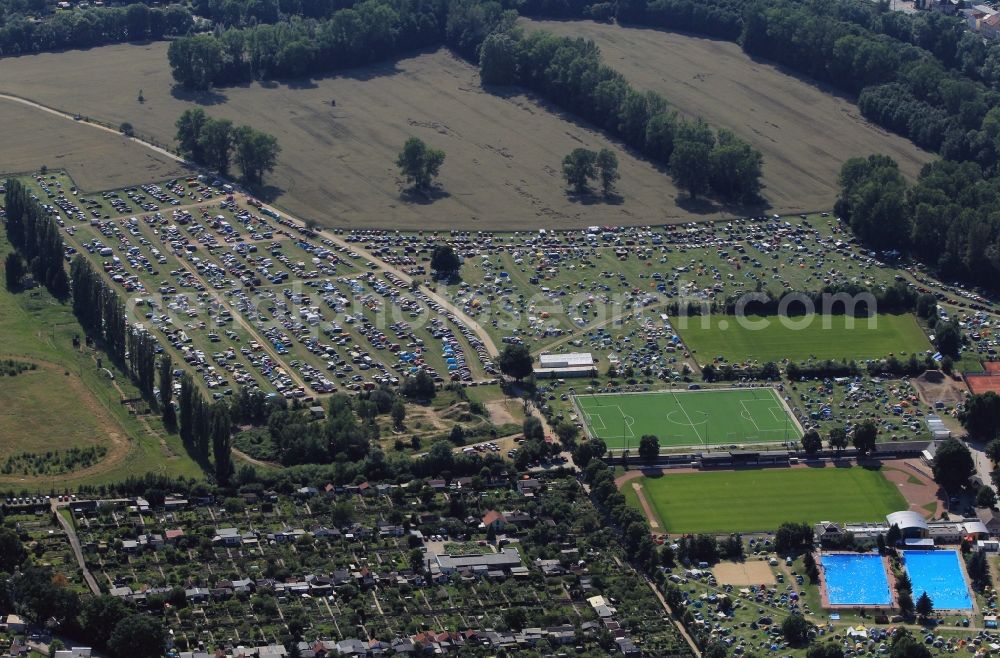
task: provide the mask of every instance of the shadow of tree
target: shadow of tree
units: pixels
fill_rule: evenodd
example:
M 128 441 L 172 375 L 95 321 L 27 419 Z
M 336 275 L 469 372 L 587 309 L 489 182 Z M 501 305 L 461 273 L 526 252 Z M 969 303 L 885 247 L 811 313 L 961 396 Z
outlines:
M 228 101 L 228 97 L 216 89 L 205 91 L 187 89 L 177 83 L 171 87 L 171 96 L 178 100 L 189 102 L 204 106 L 210 106 L 223 104 Z M 149 102 L 148 96 L 145 101 Z
M 412 187 L 403 189 L 400 194 L 400 199 L 408 203 L 423 205 L 429 205 L 441 199 L 448 198 L 452 195 L 445 190 L 438 186 L 434 186 L 428 189 L 419 189 Z

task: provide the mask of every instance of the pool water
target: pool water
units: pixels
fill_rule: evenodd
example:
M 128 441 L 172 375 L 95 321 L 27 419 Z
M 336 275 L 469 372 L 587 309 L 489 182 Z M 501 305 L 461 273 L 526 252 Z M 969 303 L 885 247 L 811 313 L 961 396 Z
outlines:
M 825 554 L 820 557 L 830 605 L 858 605 L 889 606 L 892 602 L 892 595 L 881 556 L 873 554 Z
M 911 581 L 914 602 L 926 591 L 930 597 L 936 610 L 969 610 L 974 608 L 963 572 L 959 563 L 959 553 L 953 550 L 937 551 L 902 551 L 906 569 Z

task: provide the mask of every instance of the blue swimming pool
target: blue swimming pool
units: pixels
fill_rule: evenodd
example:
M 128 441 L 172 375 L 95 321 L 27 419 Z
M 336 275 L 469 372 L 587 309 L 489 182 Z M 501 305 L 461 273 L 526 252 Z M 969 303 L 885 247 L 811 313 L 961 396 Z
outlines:
M 860 605 L 887 606 L 892 604 L 892 595 L 881 556 L 873 554 L 823 554 L 820 559 L 823 569 L 829 605 Z
M 931 597 L 935 610 L 968 610 L 973 608 L 971 597 L 959 561 L 960 557 L 957 551 L 952 550 L 934 551 L 902 551 L 906 569 L 911 581 L 914 601 L 925 591 Z

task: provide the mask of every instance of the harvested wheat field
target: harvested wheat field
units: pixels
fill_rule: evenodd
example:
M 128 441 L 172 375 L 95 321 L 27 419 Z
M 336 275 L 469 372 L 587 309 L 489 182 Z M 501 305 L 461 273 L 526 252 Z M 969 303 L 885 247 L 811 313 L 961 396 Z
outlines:
M 635 28 L 589 22 L 521 21 L 525 29 L 542 28 L 557 34 L 591 39 L 598 45 L 607 64 L 622 73 L 636 87 L 660 92 L 683 116 L 700 116 L 713 126 L 729 128 L 764 153 L 764 195 L 776 210 L 798 211 L 830 209 L 837 195 L 837 177 L 842 163 L 850 157 L 881 153 L 894 157 L 906 177 L 912 180 L 933 155 L 863 119 L 856 105 L 818 85 L 784 73 L 779 67 L 751 59 L 734 43 L 645 28 Z
M 88 190 L 102 190 L 150 180 L 159 180 L 177 176 L 185 171 L 180 163 L 119 135 L 28 106 L 14 100 L 0 99 L 0 126 L 4 126 L 2 148 L 0 152 L 0 173 L 14 173 L 37 170 L 44 165 L 52 169 L 66 169 L 81 187 Z
M 201 105 L 209 114 L 248 124 L 276 135 L 282 148 L 278 167 L 269 180 L 276 203 L 293 213 L 332 226 L 350 227 L 527 229 L 616 224 L 651 224 L 732 215 L 717 207 L 700 207 L 696 216 L 676 206 L 677 191 L 665 173 L 632 156 L 598 132 L 554 112 L 516 90 L 503 97 L 481 89 L 476 68 L 441 49 L 316 80 L 245 85 L 198 95 L 173 91 L 164 42 L 147 45 L 117 45 L 64 54 L 42 54 L 6 59 L 0 71 L 0 92 L 16 90 L 19 95 L 59 109 L 103 119 L 114 125 L 128 120 L 140 135 L 172 145 L 175 120 L 185 109 Z M 580 202 L 567 197 L 560 171 L 562 158 L 577 146 L 614 148 L 620 160 L 620 203 Z M 400 197 L 403 186 L 394 163 L 403 142 L 412 134 L 447 153 L 439 178 L 443 193 L 433 200 L 407 201 Z M 146 103 L 136 101 L 141 88 Z

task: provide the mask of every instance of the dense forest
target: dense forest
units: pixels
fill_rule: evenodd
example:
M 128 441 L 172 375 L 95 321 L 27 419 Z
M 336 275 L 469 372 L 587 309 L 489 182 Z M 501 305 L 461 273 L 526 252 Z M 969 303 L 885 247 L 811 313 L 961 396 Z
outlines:
M 874 246 L 898 249 L 915 257 L 935 268 L 944 278 L 961 280 L 996 291 L 1000 282 L 1000 177 L 986 177 L 981 167 L 972 162 L 937 161 L 925 167 L 916 183 L 910 186 L 904 181 L 895 162 L 887 156 L 877 155 L 866 158 L 855 158 L 844 164 L 840 177 L 841 193 L 836 208 L 838 214 L 847 220 L 861 239 Z
M 122 7 L 97 7 L 57 12 L 38 21 L 32 14 L 14 11 L 18 6 L 5 4 L 0 11 L 0 56 L 89 47 L 126 41 L 154 40 L 186 34 L 193 28 L 194 22 L 191 13 L 181 5 L 169 5 L 165 7 L 150 7 L 140 2 Z
M 168 59 L 174 79 L 186 87 L 198 89 L 264 79 L 304 76 L 359 66 L 423 47 L 446 43 L 467 56 L 474 56 L 479 43 L 499 23 L 503 11 L 499 4 L 456 1 L 450 6 L 433 0 L 366 0 L 354 6 L 339 10 L 326 19 L 295 18 L 276 24 L 264 24 L 242 29 L 233 28 L 213 34 L 201 34 L 179 39 L 170 44 Z

